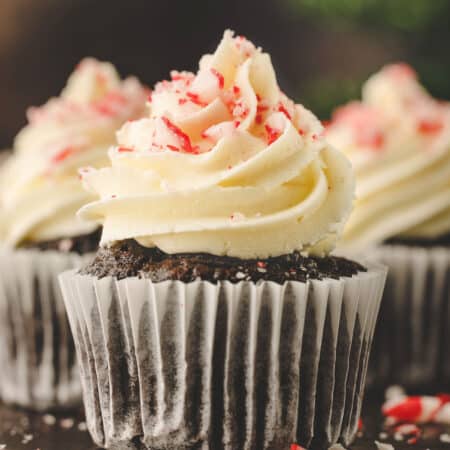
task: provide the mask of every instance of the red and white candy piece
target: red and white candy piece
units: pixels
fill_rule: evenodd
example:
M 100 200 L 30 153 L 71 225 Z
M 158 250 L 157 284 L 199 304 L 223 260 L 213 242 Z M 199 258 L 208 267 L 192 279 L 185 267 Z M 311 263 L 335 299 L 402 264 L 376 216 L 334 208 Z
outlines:
M 294 443 L 292 444 L 291 445 L 290 450 L 306 450 L 305 448 L 300 446 L 300 445 Z
M 394 428 L 395 433 L 394 434 L 394 439 L 399 441 L 406 440 L 407 443 L 411 444 L 415 444 L 418 440 L 421 435 L 421 430 L 414 424 L 402 424 Z
M 440 394 L 436 396 L 414 396 L 393 398 L 385 403 L 382 408 L 383 415 L 398 422 L 423 423 L 436 422 L 450 424 L 450 395 L 446 394 Z

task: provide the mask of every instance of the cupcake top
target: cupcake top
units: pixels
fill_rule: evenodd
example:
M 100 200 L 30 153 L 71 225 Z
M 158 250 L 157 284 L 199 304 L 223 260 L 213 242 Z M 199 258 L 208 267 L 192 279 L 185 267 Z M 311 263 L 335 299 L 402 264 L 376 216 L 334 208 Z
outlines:
M 242 37 L 234 37 L 232 31 L 226 31 L 215 53 L 201 58 L 197 74 L 173 71 L 170 79 L 156 84 L 149 103 L 148 117 L 125 124 L 118 133 L 118 145 L 110 150 L 111 167 L 83 172 L 84 184 L 100 198 L 80 210 L 81 218 L 95 220 L 103 225 L 102 246 L 108 246 L 117 241 L 133 239 L 145 247 L 156 247 L 167 253 L 203 253 L 232 256 L 245 259 L 283 255 L 296 251 L 320 254 L 331 249 L 351 208 L 353 196 L 353 176 L 348 160 L 325 141 L 321 124 L 310 111 L 290 100 L 279 89 L 269 55 Z
M 394 64 L 386 67 L 369 79 L 363 87 L 362 101 L 351 103 L 336 110 L 326 134 L 329 141 L 348 155 L 353 164 L 357 180 L 357 199 L 355 208 L 344 231 L 342 244 L 357 249 L 367 245 L 376 244 L 395 237 L 424 240 L 433 240 L 450 233 L 450 103 L 434 100 L 419 83 L 415 72 L 405 64 Z
M 0 175 L 1 238 L 9 245 L 18 246 L 25 242 L 40 242 L 91 233 L 99 225 L 76 219 L 76 210 L 93 198 L 82 188 L 77 171 L 80 166 L 103 166 L 107 160 L 107 150 L 115 141 L 115 131 L 127 120 L 143 116 L 145 109 L 146 91 L 136 78 L 129 78 L 122 81 L 111 64 L 99 62 L 93 59 L 85 59 L 79 65 L 69 79 L 59 98 L 51 98 L 44 106 L 28 109 L 28 123 L 15 138 L 13 153 L 2 169 Z

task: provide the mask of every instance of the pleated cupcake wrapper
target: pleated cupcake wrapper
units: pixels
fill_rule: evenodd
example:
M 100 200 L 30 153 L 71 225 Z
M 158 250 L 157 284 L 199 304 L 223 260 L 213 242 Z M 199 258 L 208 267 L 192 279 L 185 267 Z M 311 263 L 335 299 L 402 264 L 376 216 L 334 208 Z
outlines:
M 132 278 L 117 280 L 110 277 L 100 279 L 70 271 L 61 275 L 60 280 L 80 363 L 88 427 L 96 444 L 109 448 L 272 450 L 288 449 L 293 442 L 320 448 L 340 440 L 346 444 L 353 439 L 359 418 L 369 351 L 386 273 L 382 266 L 372 266 L 368 272 L 337 280 L 277 283 L 223 282 L 216 285 L 201 280 L 187 284 L 177 281 L 154 283 L 146 279 Z
M 81 403 L 81 387 L 73 342 L 57 277 L 62 272 L 79 266 L 87 259 L 71 253 L 67 254 L 52 251 L 0 249 L 0 397 L 5 402 L 36 410 L 42 410 L 68 407 Z
M 386 245 L 376 248 L 370 260 L 378 261 L 389 267 L 384 297 L 380 313 L 379 324 L 376 329 L 373 355 L 369 373 L 370 383 L 399 383 L 412 386 L 434 382 L 450 382 L 450 249 L 445 247 L 427 248 L 410 247 L 397 245 L 391 246 Z

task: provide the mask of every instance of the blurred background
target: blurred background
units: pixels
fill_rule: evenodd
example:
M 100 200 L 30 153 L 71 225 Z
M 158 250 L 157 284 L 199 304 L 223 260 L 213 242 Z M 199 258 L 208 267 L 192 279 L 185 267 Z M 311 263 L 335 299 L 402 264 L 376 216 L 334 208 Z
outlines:
M 225 28 L 231 28 L 271 53 L 281 87 L 291 97 L 307 106 L 323 119 L 328 117 L 333 107 L 359 95 L 362 82 L 372 73 L 388 62 L 400 60 L 411 63 L 419 73 L 424 84 L 436 97 L 450 99 L 450 0 L 159 0 L 1 0 L 0 21 L 0 148 L 11 145 L 13 137 L 24 124 L 26 107 L 38 105 L 60 92 L 69 74 L 79 60 L 86 55 L 113 62 L 123 75 L 134 74 L 150 86 L 160 79 L 167 78 L 170 69 L 195 70 L 200 56 L 216 47 Z

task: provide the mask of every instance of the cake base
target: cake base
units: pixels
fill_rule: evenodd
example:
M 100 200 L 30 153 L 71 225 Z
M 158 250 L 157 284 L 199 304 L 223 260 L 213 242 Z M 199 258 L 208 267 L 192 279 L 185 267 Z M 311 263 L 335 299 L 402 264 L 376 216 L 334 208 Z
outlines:
M 38 242 L 25 241 L 20 247 L 27 249 L 35 249 L 45 251 L 50 250 L 54 250 L 65 253 L 75 253 L 82 255 L 96 252 L 101 238 L 101 229 L 98 229 L 91 233 L 72 237 L 65 237 L 53 240 Z
M 109 247 L 100 248 L 95 258 L 81 273 L 99 278 L 110 276 L 119 279 L 136 276 L 149 279 L 154 282 L 161 282 L 166 280 L 189 282 L 199 280 L 211 282 L 215 284 L 219 281 L 229 281 L 233 283 L 244 281 L 271 281 L 281 284 L 288 281 L 295 281 L 320 280 L 328 278 L 338 279 L 342 277 L 350 277 L 361 271 L 365 271 L 364 267 L 357 263 L 341 257 L 331 256 L 326 257 L 302 256 L 299 252 L 265 259 L 250 259 L 246 260 L 225 256 L 218 256 L 202 253 L 169 255 L 156 248 L 143 247 L 134 240 L 125 240 L 116 243 Z

